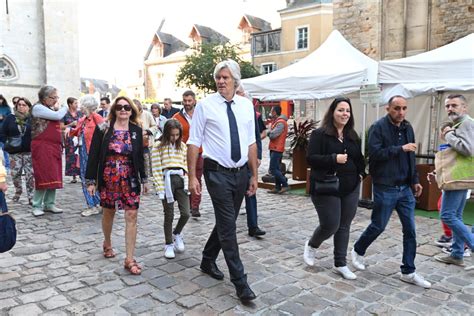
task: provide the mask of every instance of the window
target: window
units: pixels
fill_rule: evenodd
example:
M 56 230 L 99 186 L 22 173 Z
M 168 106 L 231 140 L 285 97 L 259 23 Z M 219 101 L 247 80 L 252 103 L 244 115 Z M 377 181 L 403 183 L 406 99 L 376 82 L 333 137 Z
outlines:
M 281 47 L 280 42 L 280 31 L 276 31 L 278 32 L 273 32 L 255 35 L 253 36 L 252 41 L 253 55 L 255 55 L 273 52 L 280 51 Z
M 271 72 L 276 71 L 276 64 L 274 63 L 268 63 L 264 64 L 261 64 L 261 72 L 262 74 L 266 74 L 271 73 Z
M 308 27 L 301 27 L 297 29 L 297 44 L 296 42 L 297 49 L 307 49 L 308 47 Z
M 5 57 L 0 57 L 0 80 L 10 80 L 15 79 L 17 75 L 14 67 L 12 63 Z

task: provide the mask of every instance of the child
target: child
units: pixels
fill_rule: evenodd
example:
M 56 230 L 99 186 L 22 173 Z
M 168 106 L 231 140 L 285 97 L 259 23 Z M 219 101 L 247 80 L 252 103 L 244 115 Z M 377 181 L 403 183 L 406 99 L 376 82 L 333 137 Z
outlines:
M 152 155 L 152 170 L 153 176 L 159 197 L 162 201 L 165 215 L 164 221 L 165 247 L 165 257 L 169 259 L 175 258 L 175 250 L 179 253 L 184 252 L 184 244 L 181 232 L 189 218 L 189 194 L 187 190 L 187 177 L 186 146 L 182 141 L 182 127 L 178 120 L 170 119 L 165 123 L 161 142 L 153 148 Z M 180 212 L 180 218 L 173 232 L 172 229 L 174 214 L 174 201 L 176 198 Z

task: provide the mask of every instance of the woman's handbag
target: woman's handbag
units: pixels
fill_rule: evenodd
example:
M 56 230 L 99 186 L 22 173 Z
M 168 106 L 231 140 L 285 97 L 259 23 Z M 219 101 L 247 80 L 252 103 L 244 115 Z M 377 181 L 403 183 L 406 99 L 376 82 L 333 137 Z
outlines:
M 438 186 L 441 190 L 455 190 L 474 189 L 474 157 L 470 156 L 464 156 L 458 153 L 453 148 L 448 148 L 436 153 L 435 158 L 436 179 Z
M 0 205 L 1 209 L 0 218 L 0 253 L 3 253 L 13 248 L 16 242 L 17 233 L 16 228 L 16 224 L 15 220 L 8 212 L 5 199 L 4 193 L 0 191 Z
M 336 173 L 332 174 L 326 174 L 324 178 L 325 179 L 315 179 L 314 181 L 312 193 L 316 194 L 329 195 L 337 194 L 339 191 L 339 179 L 336 174 Z
M 14 154 L 22 151 L 22 137 L 21 133 L 20 135 L 12 137 L 7 137 L 6 141 L 4 145 L 4 151 L 5 151 L 10 154 Z

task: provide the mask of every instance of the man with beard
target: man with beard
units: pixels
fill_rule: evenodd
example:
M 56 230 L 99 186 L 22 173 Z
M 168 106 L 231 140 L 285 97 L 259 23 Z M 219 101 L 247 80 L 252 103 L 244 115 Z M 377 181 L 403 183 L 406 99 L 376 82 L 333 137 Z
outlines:
M 441 220 L 452 230 L 453 238 L 454 242 L 452 246 L 451 254 L 447 256 L 436 256 L 435 260 L 448 264 L 452 264 L 464 266 L 463 253 L 464 255 L 464 243 L 473 250 L 474 248 L 474 234 L 463 224 L 463 212 L 466 202 L 466 197 L 468 190 L 447 190 L 443 191 L 440 215 Z M 465 96 L 459 95 L 449 95 L 445 101 L 445 108 L 452 124 L 444 125 L 440 131 L 441 139 L 447 143 L 459 155 L 470 157 L 474 156 L 474 121 L 467 113 L 467 102 Z M 465 267 L 468 270 L 473 269 L 474 266 Z

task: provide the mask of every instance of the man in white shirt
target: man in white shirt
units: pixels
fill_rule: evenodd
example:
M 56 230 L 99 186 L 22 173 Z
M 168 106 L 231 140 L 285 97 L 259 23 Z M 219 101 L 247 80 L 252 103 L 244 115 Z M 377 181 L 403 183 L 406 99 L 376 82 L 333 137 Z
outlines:
M 236 288 L 238 298 L 244 302 L 256 299 L 255 295 L 248 285 L 243 265 L 240 259 L 236 233 L 236 221 L 245 193 L 251 195 L 255 194 L 257 187 L 257 149 L 255 137 L 255 126 L 253 105 L 248 99 L 234 94 L 240 83 L 240 67 L 234 60 L 227 60 L 219 63 L 215 68 L 214 75 L 218 92 L 210 95 L 198 103 L 195 109 L 188 142 L 188 154 L 189 190 L 195 194 L 201 194 L 201 187 L 196 176 L 196 163 L 201 145 L 203 149 L 205 183 L 213 204 L 216 222 L 203 251 L 203 257 L 200 267 L 203 272 L 218 280 L 222 280 L 224 276 L 217 266 L 215 262 L 220 251 L 222 249 L 229 271 L 231 279 Z M 251 172 L 250 180 L 248 176 L 249 168 Z

